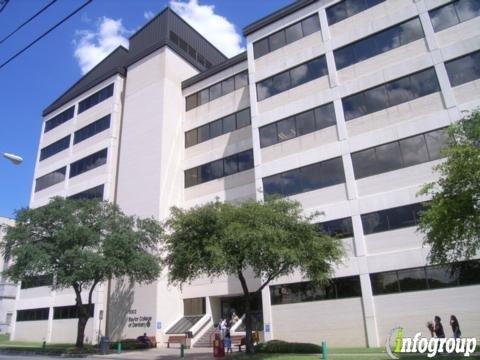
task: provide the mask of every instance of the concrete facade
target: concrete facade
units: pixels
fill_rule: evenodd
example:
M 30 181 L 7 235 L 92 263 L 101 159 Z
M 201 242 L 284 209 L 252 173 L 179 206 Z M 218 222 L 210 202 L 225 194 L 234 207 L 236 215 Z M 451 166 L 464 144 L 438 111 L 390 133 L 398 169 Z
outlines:
M 341 158 L 345 179 L 343 183 L 289 196 L 301 203 L 306 213 L 322 211 L 321 222 L 350 217 L 354 234 L 343 240 L 347 255 L 342 265 L 335 269 L 334 278 L 354 276 L 360 280 L 361 296 L 273 305 L 269 287 L 262 291 L 263 338 L 318 343 L 324 339 L 333 346 L 381 346 L 392 327 L 403 326 L 407 336 L 424 329 L 426 322 L 440 314 L 449 337 L 448 317 L 452 314 L 458 315 L 464 336 L 479 336 L 479 285 L 373 295 L 371 274 L 427 266 L 428 251 L 414 225 L 366 235 L 361 215 L 429 200 L 417 194 L 423 184 L 437 179 L 433 167 L 442 161 L 436 160 L 356 179 L 352 156 L 355 152 L 442 128 L 461 118 L 462 112 L 480 107 L 480 80 L 476 79 L 455 87 L 450 85 L 445 62 L 480 50 L 480 18 L 476 17 L 434 33 L 429 11 L 449 2 L 445 0 L 387 0 L 332 25 L 328 23 L 326 9 L 339 1 L 318 0 L 306 5 L 247 34 L 247 57 L 223 69 L 220 63 L 204 73 L 209 75 L 192 82 L 199 70 L 167 44 L 131 64 L 126 64 L 126 77 L 118 74 L 100 83 L 46 116 L 47 120 L 105 86 L 114 83 L 114 95 L 40 137 L 40 149 L 110 112 L 111 128 L 36 164 L 35 179 L 103 148 L 108 148 L 107 164 L 38 192 L 32 190 L 31 207 L 42 206 L 54 195 L 68 196 L 101 184 L 105 185 L 103 198 L 117 203 L 128 214 L 165 220 L 171 206 L 192 207 L 218 198 L 223 201 L 264 200 L 263 178 L 334 158 Z M 235 278 L 198 279 L 180 289 L 168 286 L 165 273 L 154 284 L 139 286 L 119 279 L 100 286 L 95 296 L 95 316 L 89 322 L 86 334 L 94 343 L 99 334 L 107 332 L 113 338 L 130 338 L 146 333 L 166 340 L 168 329 L 183 316 L 184 300 L 202 298 L 205 305 L 204 328 L 195 330 L 200 334 L 221 318 L 224 305 L 243 292 Z M 347 121 L 342 102 L 347 96 L 432 67 L 439 84 L 439 91 Z M 336 69 L 334 50 L 414 17 L 419 17 L 424 37 L 341 69 Z M 334 104 L 335 125 L 265 147 L 260 146 L 259 128 L 326 103 Z M 328 74 L 258 102 L 256 83 L 324 54 Z M 184 171 L 251 149 L 254 156 L 254 168 L 188 187 L 184 185 Z M 254 56 L 254 43 L 311 15 L 319 16 L 320 30 L 258 58 Z M 189 147 L 185 147 L 185 133 L 250 107 L 251 124 Z M 32 332 L 50 342 L 70 342 L 75 337 L 66 330 L 74 320 L 54 320 L 17 322 L 14 339 L 33 339 Z M 67 290 L 56 293 L 42 287 L 18 291 L 17 309 L 71 305 L 73 294 Z M 249 84 L 186 111 L 186 98 L 247 69 Z M 309 280 L 297 275 L 275 280 L 271 285 L 291 284 Z M 107 311 L 107 292 L 110 292 L 108 327 L 100 319 L 100 311 Z M 252 275 L 247 279 L 252 289 L 260 283 Z M 188 79 L 190 85 L 182 87 L 182 82 Z
M 17 293 L 17 285 L 12 283 L 2 275 L 0 273 L 0 334 L 11 334 L 13 322 L 13 317 L 15 310 L 15 300 Z M 0 242 L 2 241 L 5 233 L 5 226 L 14 226 L 14 220 L 0 216 Z M 8 268 L 8 260 L 3 257 L 0 257 L 0 268 L 2 272 Z

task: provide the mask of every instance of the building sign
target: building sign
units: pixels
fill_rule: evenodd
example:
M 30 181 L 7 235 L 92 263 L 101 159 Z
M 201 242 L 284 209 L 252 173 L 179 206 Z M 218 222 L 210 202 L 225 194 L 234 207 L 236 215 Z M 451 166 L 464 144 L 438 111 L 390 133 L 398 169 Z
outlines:
M 266 323 L 265 326 L 265 332 L 268 333 L 271 331 L 271 324 Z
M 127 323 L 128 328 L 150 328 L 152 319 L 152 316 L 148 316 L 137 314 L 137 310 L 135 309 L 130 309 L 128 312 Z

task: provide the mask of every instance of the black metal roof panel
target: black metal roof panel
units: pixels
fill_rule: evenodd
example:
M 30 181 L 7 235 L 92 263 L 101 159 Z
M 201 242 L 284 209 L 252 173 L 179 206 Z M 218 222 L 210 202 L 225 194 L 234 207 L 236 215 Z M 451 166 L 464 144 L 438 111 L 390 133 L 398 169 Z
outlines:
M 190 78 L 183 81 L 182 84 L 182 90 L 212 76 L 218 73 L 242 62 L 247 60 L 247 52 L 245 51 L 213 67 Z
M 186 61 L 190 63 L 200 71 L 204 71 L 207 69 L 188 54 L 177 45 L 169 40 L 170 31 L 174 32 L 214 66 L 221 63 L 225 62 L 228 58 L 172 10 L 167 7 L 130 37 L 129 42 L 129 51 L 121 46 L 116 49 L 101 62 L 85 75 L 56 100 L 43 111 L 43 116 L 45 116 L 72 100 L 99 83 L 117 73 L 125 76 L 128 66 L 138 61 L 164 46 L 168 46 Z
M 128 57 L 128 50 L 121 46 L 119 46 L 110 54 L 61 95 L 61 96 L 46 108 L 41 115 L 45 116 L 54 111 L 98 84 L 116 74 L 119 74 L 125 77 L 126 71 L 124 66 Z
M 297 0 L 291 4 L 284 7 L 264 17 L 245 27 L 243 30 L 244 37 L 266 26 L 307 6 L 319 0 Z

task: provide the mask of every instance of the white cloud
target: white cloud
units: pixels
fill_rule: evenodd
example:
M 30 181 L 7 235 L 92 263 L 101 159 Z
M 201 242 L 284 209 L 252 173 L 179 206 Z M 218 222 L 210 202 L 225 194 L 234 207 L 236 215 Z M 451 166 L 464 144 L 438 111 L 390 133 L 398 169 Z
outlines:
M 121 19 L 116 20 L 107 17 L 103 17 L 98 20 L 96 31 L 88 30 L 79 30 L 75 33 L 77 38 L 74 42 L 75 46 L 74 56 L 77 60 L 83 74 L 85 74 L 101 61 L 117 47 L 121 45 L 128 48 L 128 41 L 127 37 L 131 32 L 125 29 Z
M 147 20 L 149 20 L 153 18 L 155 14 L 152 11 L 148 10 L 144 12 L 144 18 Z
M 170 0 L 170 5 L 174 11 L 178 14 L 221 51 L 230 57 L 239 53 L 245 50 L 242 44 L 242 36 L 236 30 L 234 24 L 224 17 L 215 13 L 215 7 L 212 5 L 199 5 L 198 0 L 188 0 L 188 2 L 177 0 Z

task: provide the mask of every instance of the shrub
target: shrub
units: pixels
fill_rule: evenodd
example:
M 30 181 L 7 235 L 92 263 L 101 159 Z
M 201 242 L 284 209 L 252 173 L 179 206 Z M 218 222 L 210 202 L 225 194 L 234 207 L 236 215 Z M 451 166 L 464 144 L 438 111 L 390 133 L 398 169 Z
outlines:
M 110 345 L 110 349 L 112 349 L 116 350 L 119 342 L 121 343 L 121 346 L 122 350 L 131 350 L 144 349 L 149 347 L 135 339 L 125 339 L 117 342 L 111 342 Z
M 308 343 L 291 343 L 279 340 L 273 340 L 267 342 L 258 344 L 255 348 L 255 352 L 262 353 L 288 353 L 315 354 L 322 353 L 322 347 L 319 345 Z

